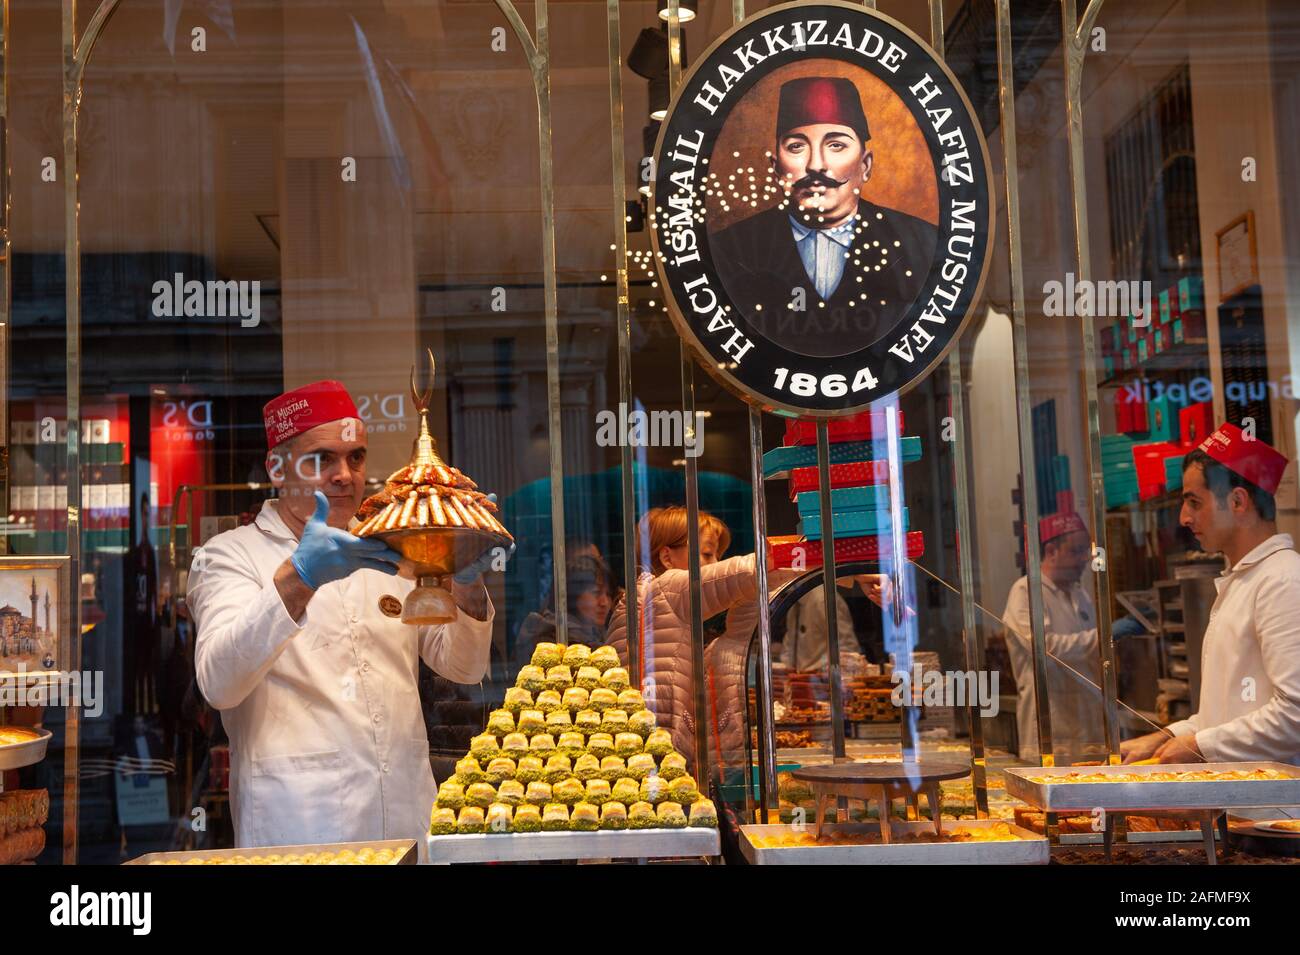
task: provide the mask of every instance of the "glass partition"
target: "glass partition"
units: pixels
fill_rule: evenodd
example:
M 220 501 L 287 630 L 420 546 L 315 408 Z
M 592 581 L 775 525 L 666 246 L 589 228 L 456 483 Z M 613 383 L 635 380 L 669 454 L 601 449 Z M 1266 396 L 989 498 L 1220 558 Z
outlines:
M 765 410 L 754 433 L 751 404 L 684 349 L 654 244 L 653 152 L 672 90 L 732 23 L 739 5 L 702 1 L 670 26 L 657 3 L 209 4 L 175 13 L 163 0 L 14 8 L 5 37 L 3 388 L 5 524 L 0 629 L 0 730 L 52 731 L 44 758 L 3 772 L 0 789 L 49 803 L 22 857 L 85 863 L 241 845 L 237 779 L 261 759 L 301 757 L 313 747 L 238 752 L 252 725 L 312 706 L 350 721 L 395 722 L 362 758 L 340 729 L 339 767 L 321 772 L 370 792 L 400 758 L 415 767 L 399 798 L 431 802 L 546 644 L 614 646 L 637 712 L 648 710 L 722 819 L 720 856 L 745 861 L 743 825 L 815 823 L 819 810 L 799 768 L 918 761 L 965 768 L 942 784 L 943 813 L 954 822 L 997 820 L 1037 833 L 1102 837 L 1085 813 L 1053 815 L 1008 793 L 1005 768 L 1117 764 L 1166 728 L 1211 763 L 1256 753 L 1282 763 L 1300 762 L 1295 736 L 1221 738 L 1202 732 L 1288 697 L 1290 676 L 1209 618 L 1226 568 L 1256 546 L 1290 551 L 1300 522 L 1295 479 L 1299 196 L 1294 192 L 1297 10 L 1266 0 L 1222 6 L 1137 0 L 1102 4 L 879 1 L 877 10 L 941 51 L 988 140 L 996 215 L 991 266 L 952 352 L 900 397 L 873 396 L 870 452 L 818 451 L 818 421 Z M 337 611 L 305 653 L 332 653 L 334 696 L 269 657 L 244 692 L 217 699 L 196 658 L 206 625 L 191 592 L 215 540 L 271 519 L 287 493 L 267 443 L 266 405 L 307 383 L 335 379 L 351 394 L 368 449 L 354 484 L 358 505 L 411 459 L 420 426 L 411 385 L 427 382 L 426 349 L 437 361 L 427 425 L 442 458 L 489 494 L 516 547 L 482 576 L 491 611 L 473 661 L 402 657 L 401 687 L 366 683 L 368 639 L 347 617 L 387 626 L 383 586 Z M 1207 530 L 1184 499 L 1224 507 L 1197 447 L 1227 421 L 1285 461 L 1275 474 L 1264 451 L 1238 532 Z M 61 48 L 74 20 L 83 48 L 79 112 L 65 111 Z M 848 545 L 828 603 L 821 564 L 820 522 Z M 833 487 L 834 518 L 822 512 L 822 471 L 844 461 L 868 470 Z M 888 804 L 903 823 L 935 816 L 924 795 Z M 1184 828 L 1195 844 L 1201 821 L 1136 817 L 1127 829 Z M 1252 680 L 1259 696 L 1225 703 L 1222 671 Z M 836 819 L 880 822 L 880 804 L 852 797 Z M 75 673 L 78 708 L 48 692 Z M 771 551 L 767 602 L 758 595 L 759 567 Z M 248 572 L 271 587 L 279 561 Z M 759 639 L 761 613 L 770 620 L 771 659 Z M 764 465 L 797 448 L 798 463 Z

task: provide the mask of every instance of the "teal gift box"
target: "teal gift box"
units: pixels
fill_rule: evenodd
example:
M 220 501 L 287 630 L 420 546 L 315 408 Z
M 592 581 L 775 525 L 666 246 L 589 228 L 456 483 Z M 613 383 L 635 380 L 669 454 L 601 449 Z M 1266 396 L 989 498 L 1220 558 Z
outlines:
M 1180 311 L 1184 312 L 1194 309 L 1200 309 L 1204 308 L 1203 295 L 1203 282 L 1201 278 L 1196 276 L 1187 276 L 1180 279 L 1178 283 L 1179 303 Z
M 847 512 L 865 510 L 888 510 L 890 505 L 889 488 L 888 484 L 831 489 L 831 508 L 838 521 L 838 515 Z M 797 494 L 796 505 L 801 519 L 820 515 L 820 495 L 818 491 L 810 491 Z
M 1171 327 L 1171 338 L 1172 344 L 1181 344 L 1184 340 L 1184 326 L 1181 318 L 1173 320 Z
M 886 510 L 856 510 L 834 513 L 832 514 L 833 537 L 838 538 L 889 534 L 891 530 L 890 512 Z M 811 541 L 822 537 L 820 515 L 806 515 L 796 525 L 797 532 Z M 910 515 L 909 509 L 905 507 L 902 511 L 903 530 L 906 531 L 909 525 Z
M 1160 325 L 1166 325 L 1171 320 L 1170 303 L 1170 293 L 1167 288 L 1159 294 L 1158 301 L 1158 321 Z
M 1179 442 L 1179 414 L 1184 404 L 1173 401 L 1165 394 L 1148 402 L 1148 442 Z

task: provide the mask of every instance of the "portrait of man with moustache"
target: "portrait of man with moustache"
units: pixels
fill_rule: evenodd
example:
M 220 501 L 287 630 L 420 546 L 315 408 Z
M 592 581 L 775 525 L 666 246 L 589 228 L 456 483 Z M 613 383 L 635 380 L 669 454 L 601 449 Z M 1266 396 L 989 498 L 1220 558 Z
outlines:
M 817 76 L 790 80 L 780 87 L 772 170 L 783 200 L 710 236 L 715 270 L 736 309 L 752 327 L 781 347 L 806 355 L 840 355 L 868 345 L 886 332 L 916 297 L 929 270 L 937 242 L 937 228 L 920 218 L 870 202 L 860 196 L 874 169 L 869 126 L 856 85 L 848 78 Z

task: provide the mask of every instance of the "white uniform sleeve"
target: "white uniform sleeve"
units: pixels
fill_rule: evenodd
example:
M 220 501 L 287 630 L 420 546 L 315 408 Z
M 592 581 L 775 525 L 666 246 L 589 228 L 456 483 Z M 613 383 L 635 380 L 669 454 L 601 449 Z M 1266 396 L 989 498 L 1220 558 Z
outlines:
M 301 629 L 289 614 L 274 584 L 257 577 L 255 561 L 236 544 L 217 540 L 197 552 L 189 579 L 187 602 L 196 624 L 195 665 L 198 686 L 209 704 L 221 711 L 238 706 L 258 685 L 290 641 Z
M 1256 710 L 1220 725 L 1199 730 L 1196 734 L 1197 744 L 1209 761 L 1276 760 L 1294 763 L 1300 751 L 1300 589 L 1291 577 L 1274 577 L 1263 582 L 1256 593 L 1254 608 L 1255 633 L 1259 641 L 1265 673 L 1256 678 L 1257 685 L 1265 675 L 1274 688 L 1271 698 Z
M 1165 732 L 1175 737 L 1185 735 L 1198 733 L 1201 728 L 1198 714 L 1193 714 L 1186 719 L 1171 724 L 1165 727 Z
M 467 684 L 479 683 L 488 671 L 494 619 L 494 607 L 489 596 L 487 600 L 487 620 L 479 621 L 462 610 L 452 623 L 420 628 L 420 654 L 426 664 L 438 674 L 456 683 Z
M 1045 622 L 1045 645 L 1048 655 L 1074 667 L 1085 666 L 1095 661 L 1097 653 L 1097 628 L 1093 628 L 1067 633 L 1058 633 L 1051 630 L 1049 622 Z M 1020 639 L 1032 659 L 1032 632 L 1027 582 L 1025 587 L 1014 586 L 1009 594 L 1003 618 L 1009 637 Z

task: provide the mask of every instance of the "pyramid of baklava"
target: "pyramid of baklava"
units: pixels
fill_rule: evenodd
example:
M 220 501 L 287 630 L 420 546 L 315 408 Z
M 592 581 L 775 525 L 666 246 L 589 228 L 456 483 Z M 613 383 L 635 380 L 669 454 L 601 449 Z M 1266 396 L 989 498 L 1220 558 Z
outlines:
M 540 643 L 505 696 L 502 707 L 491 712 L 485 732 L 473 738 L 468 754 L 457 763 L 454 776 L 440 785 L 429 828 L 432 835 L 702 827 L 717 828 L 715 804 L 703 797 L 667 730 L 657 728 L 654 714 L 645 707 L 640 691 L 629 687 L 629 677 L 613 648 Z

